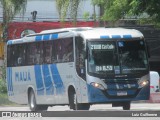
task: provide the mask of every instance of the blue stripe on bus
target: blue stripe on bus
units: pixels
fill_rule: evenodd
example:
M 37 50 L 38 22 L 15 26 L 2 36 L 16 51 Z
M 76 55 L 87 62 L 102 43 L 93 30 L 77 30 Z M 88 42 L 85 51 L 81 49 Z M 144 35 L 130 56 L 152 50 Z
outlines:
M 50 34 L 45 35 L 43 36 L 43 40 L 50 40 Z
M 121 36 L 119 35 L 112 35 L 112 38 L 118 39 L 116 38 L 121 38 Z
M 42 41 L 42 35 L 37 35 L 39 36 L 36 36 L 35 40 L 38 41 Z
M 11 75 L 10 73 L 11 80 L 10 78 L 11 82 L 11 94 L 14 95 L 13 88 L 12 75 L 12 67 L 11 70 Z
M 107 35 L 104 35 L 100 36 L 100 39 L 107 39 L 111 38 Z M 117 38 L 121 38 L 121 36 L 119 35 L 111 35 L 113 36 L 111 37 L 116 39 Z M 130 35 L 123 35 L 123 38 L 132 38 L 132 36 Z
M 57 66 L 56 64 L 53 64 L 50 66 L 52 75 L 54 82 L 56 90 L 56 94 L 60 94 L 64 93 L 64 85 L 62 80 L 58 71 Z
M 40 65 L 36 65 L 34 66 L 35 74 L 36 83 L 37 91 L 37 95 L 44 95 L 44 87 L 42 77 L 42 73 Z
M 10 68 L 7 68 L 7 84 L 8 92 L 8 96 L 10 96 Z
M 58 34 L 52 34 L 51 37 L 51 39 L 57 39 L 58 38 Z
M 8 67 L 10 68 L 7 68 L 7 80 L 8 94 L 9 96 L 13 96 L 14 95 L 13 90 L 12 77 L 12 68 Z
M 110 37 L 106 35 L 102 35 L 101 37 L 100 35 L 100 39 L 106 39 L 110 38 Z
M 43 74 L 44 78 L 44 82 L 46 90 L 46 95 L 53 95 L 54 94 L 54 90 L 51 78 L 49 71 L 49 69 L 48 65 L 42 65 Z
M 123 35 L 123 38 L 132 38 L 132 36 L 130 35 Z

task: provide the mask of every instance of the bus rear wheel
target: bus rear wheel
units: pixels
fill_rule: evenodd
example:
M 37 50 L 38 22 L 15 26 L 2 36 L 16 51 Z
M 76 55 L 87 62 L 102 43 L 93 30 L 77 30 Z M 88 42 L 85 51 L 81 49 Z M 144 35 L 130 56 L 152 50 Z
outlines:
M 37 105 L 35 95 L 32 89 L 29 94 L 29 101 L 28 99 L 29 103 L 29 106 L 31 111 L 38 111 L 47 110 L 48 108 L 48 106 L 44 105 Z
M 89 104 L 85 103 L 78 103 L 77 100 L 77 96 L 75 91 L 73 91 L 69 93 L 69 101 L 70 109 L 77 110 L 89 110 L 90 106 Z

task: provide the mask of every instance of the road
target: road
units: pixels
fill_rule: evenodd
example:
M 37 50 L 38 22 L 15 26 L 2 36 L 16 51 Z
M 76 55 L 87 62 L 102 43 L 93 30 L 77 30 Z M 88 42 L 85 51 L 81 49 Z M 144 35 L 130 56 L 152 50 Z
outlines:
M 160 111 L 160 103 L 131 103 L 131 111 L 145 111 L 143 110 L 148 111 Z M 90 111 L 123 111 L 122 108 L 123 107 L 112 107 L 112 105 L 110 104 L 102 104 L 98 105 L 93 105 L 90 107 Z M 29 111 L 29 107 L 27 106 L 23 106 L 15 107 L 17 106 L 12 107 L 8 106 L 1 106 L 0 109 L 0 111 Z M 52 106 L 54 107 L 50 107 L 49 106 L 48 111 L 70 111 L 69 107 L 67 106 Z
M 79 111 L 77 112 L 70 110 L 68 106 L 59 106 L 49 107 L 48 109 L 49 113 L 57 115 L 58 117 L 47 117 L 38 118 L 40 120 L 77 120 L 97 120 L 97 119 L 98 118 L 98 120 L 104 120 L 108 119 L 107 120 L 113 119 L 111 120 L 124 120 L 125 117 L 125 120 L 144 120 L 145 117 L 145 120 L 158 120 L 160 117 L 160 103 L 132 103 L 131 106 L 131 110 L 129 111 L 124 111 L 123 112 L 122 107 L 112 107 L 112 105 L 110 104 L 92 105 L 90 109 L 90 111 Z M 1 106 L 0 109 L 1 113 L 3 111 L 15 111 L 20 112 L 18 111 L 28 112 L 29 110 L 28 106 L 11 107 L 9 106 Z M 154 114 L 158 113 L 159 117 L 150 117 L 144 116 L 146 117 L 140 116 L 136 116 L 137 114 L 146 113 L 150 113 L 150 112 Z M 102 117 L 99 115 L 104 113 L 105 114 L 111 114 L 112 117 Z M 25 118 L 25 120 L 37 120 L 37 118 L 29 118 Z M 73 114 L 73 116 L 76 114 L 81 114 L 80 117 L 72 117 Z M 119 117 L 115 117 L 113 116 L 117 114 L 121 114 L 123 115 Z M 21 118 L 17 117 L 12 120 L 21 120 Z M 3 118 L 3 116 L 0 120 L 7 120 L 10 118 Z M 129 114 L 130 117 L 122 116 L 126 114 Z M 69 116 L 65 116 L 69 111 Z M 86 113 L 87 114 L 89 114 L 89 117 L 86 117 Z M 60 111 L 59 113 L 56 111 Z M 96 117 L 94 116 L 98 116 L 99 117 Z M 94 117 L 93 117 L 92 117 L 93 114 Z M 85 116 L 83 116 L 84 114 Z M 133 114 L 135 115 L 132 115 Z

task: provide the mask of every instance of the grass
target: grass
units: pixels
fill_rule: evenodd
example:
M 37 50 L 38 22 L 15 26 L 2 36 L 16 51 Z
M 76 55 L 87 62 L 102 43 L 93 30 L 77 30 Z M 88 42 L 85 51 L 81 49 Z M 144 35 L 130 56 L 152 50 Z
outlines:
M 13 106 L 17 105 L 17 104 L 10 101 L 9 101 L 7 93 L 0 93 L 0 106 Z

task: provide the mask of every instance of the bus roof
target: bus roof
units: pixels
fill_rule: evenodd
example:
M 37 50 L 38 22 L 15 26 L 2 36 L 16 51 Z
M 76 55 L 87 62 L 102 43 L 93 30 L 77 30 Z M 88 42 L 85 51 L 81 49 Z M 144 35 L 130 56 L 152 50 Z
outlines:
M 108 38 L 112 39 L 116 38 L 114 39 L 127 38 L 143 38 L 143 34 L 137 30 L 133 29 L 117 28 L 94 28 L 96 29 L 89 30 L 84 32 L 83 30 L 80 34 L 87 39 L 101 39 L 105 38 L 103 39 Z
M 82 27 L 79 27 L 75 28 L 66 28 L 50 30 L 46 30 L 36 34 L 32 34 L 24 37 L 20 39 L 10 40 L 6 43 L 8 44 L 6 45 L 17 44 L 28 42 L 45 41 L 55 39 L 67 37 L 80 36 L 86 39 L 112 39 L 129 38 L 143 38 L 143 34 L 137 30 L 133 29 L 117 28 L 100 28 Z
M 80 31 L 84 31 L 89 30 L 94 28 L 91 27 L 74 27 L 70 28 L 65 28 L 55 29 L 49 30 L 45 30 L 39 33 L 56 33 L 54 32 L 58 33 L 66 31 L 66 32 L 73 31 L 78 31 L 76 32 Z

